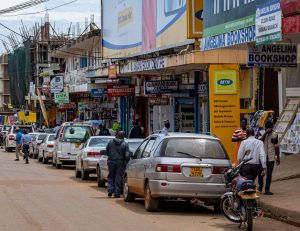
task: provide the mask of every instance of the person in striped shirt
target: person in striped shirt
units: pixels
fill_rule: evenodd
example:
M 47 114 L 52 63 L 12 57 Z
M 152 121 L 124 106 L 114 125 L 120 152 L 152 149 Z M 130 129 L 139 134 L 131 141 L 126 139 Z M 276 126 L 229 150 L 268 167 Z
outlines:
M 240 145 L 243 140 L 247 139 L 247 120 L 246 118 L 242 118 L 240 122 L 241 126 L 241 127 L 236 129 L 233 133 L 232 138 L 232 142 L 236 142 L 236 145 L 235 150 L 233 163 L 238 165 L 237 156 Z

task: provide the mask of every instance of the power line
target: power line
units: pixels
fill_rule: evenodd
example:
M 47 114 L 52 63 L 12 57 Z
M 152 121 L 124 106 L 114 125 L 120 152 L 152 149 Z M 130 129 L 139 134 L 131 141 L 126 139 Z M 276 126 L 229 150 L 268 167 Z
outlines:
M 12 12 L 18 11 L 38 5 L 45 2 L 50 1 L 48 0 L 32 0 L 25 2 L 8 8 L 1 10 L 0 9 L 0 14 L 6 14 Z
M 49 8 L 45 10 L 34 12 L 25 13 L 12 15 L 6 15 L 6 17 L 21 16 L 28 15 L 37 14 L 45 12 L 59 8 L 63 6 L 71 4 L 78 1 L 79 0 L 75 0 L 68 2 L 51 8 Z

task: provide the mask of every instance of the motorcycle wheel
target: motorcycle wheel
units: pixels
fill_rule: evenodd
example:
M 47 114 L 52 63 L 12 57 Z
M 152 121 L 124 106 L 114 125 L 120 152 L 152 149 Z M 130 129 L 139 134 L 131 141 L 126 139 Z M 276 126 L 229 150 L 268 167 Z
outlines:
M 246 229 L 248 231 L 252 231 L 253 225 L 253 211 L 252 202 L 250 201 L 243 201 L 241 207 L 242 218 Z
M 241 217 L 239 213 L 235 211 L 233 211 L 232 207 L 233 207 L 228 196 L 224 198 L 223 198 L 220 203 L 220 207 L 222 212 L 225 216 L 225 217 L 231 221 L 236 223 L 240 223 L 242 221 Z

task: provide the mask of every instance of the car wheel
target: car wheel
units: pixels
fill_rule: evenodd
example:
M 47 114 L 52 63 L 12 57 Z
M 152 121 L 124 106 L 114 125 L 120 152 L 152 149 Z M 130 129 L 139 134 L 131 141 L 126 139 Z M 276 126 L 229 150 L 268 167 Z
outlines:
M 38 156 L 38 161 L 41 162 L 43 161 L 43 157 Z
M 89 178 L 89 173 L 88 172 L 84 170 L 83 165 L 82 163 L 81 165 L 81 179 L 84 180 L 88 180 Z
M 123 193 L 124 201 L 129 202 L 134 202 L 135 200 L 135 194 L 134 194 L 129 191 L 128 182 L 127 176 L 125 176 L 124 180 L 123 189 Z
M 48 164 L 48 160 L 49 159 L 45 158 L 44 151 L 43 154 L 43 164 Z
M 6 145 L 6 142 L 5 145 L 5 151 L 8 152 L 9 152 L 9 150 Z
M 102 180 L 101 171 L 99 165 L 97 168 L 97 183 L 98 187 L 105 187 L 105 180 Z
M 55 167 L 56 165 L 55 160 L 54 162 L 54 157 L 52 157 L 52 166 Z
M 145 189 L 145 197 L 144 201 L 145 199 L 144 205 L 145 203 L 145 209 L 150 212 L 151 211 L 156 211 L 158 208 L 159 202 L 159 198 L 156 198 L 152 197 L 150 187 L 148 182 Z
M 76 178 L 80 178 L 81 176 L 81 171 L 78 171 L 77 166 L 75 166 L 75 176 Z

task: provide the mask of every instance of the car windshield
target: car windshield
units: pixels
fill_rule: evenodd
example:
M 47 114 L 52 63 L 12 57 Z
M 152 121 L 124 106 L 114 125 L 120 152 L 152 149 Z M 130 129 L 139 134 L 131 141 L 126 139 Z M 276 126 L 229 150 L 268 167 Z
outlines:
M 55 139 L 55 135 L 49 135 L 48 141 L 54 141 Z
M 38 138 L 36 139 L 40 140 L 44 140 L 44 138 L 48 135 L 46 134 L 42 134 L 38 135 Z
M 160 156 L 168 157 L 187 158 L 221 159 L 226 159 L 228 158 L 226 153 L 219 141 L 215 140 L 199 138 L 171 138 L 173 139 L 168 139 L 164 142 L 163 146 L 165 147 L 161 149 Z
M 87 126 L 66 126 L 63 134 L 62 141 L 65 142 L 86 142 L 88 139 L 92 134 L 91 127 Z
M 108 143 L 112 138 L 92 138 L 89 143 L 88 146 L 91 147 L 106 147 L 106 146 Z
M 128 142 L 128 146 L 130 151 L 133 153 L 135 153 L 135 152 L 141 143 L 143 141 L 136 141 L 134 142 Z
M 32 140 L 35 140 L 37 136 L 37 134 L 30 134 Z
M 25 132 L 23 131 L 27 131 L 27 133 L 29 133 L 33 132 L 33 128 L 29 126 L 25 127 L 21 126 L 19 126 L 20 131 L 23 133 Z M 13 133 L 16 134 L 17 132 L 16 128 L 18 127 L 14 126 L 13 129 Z

